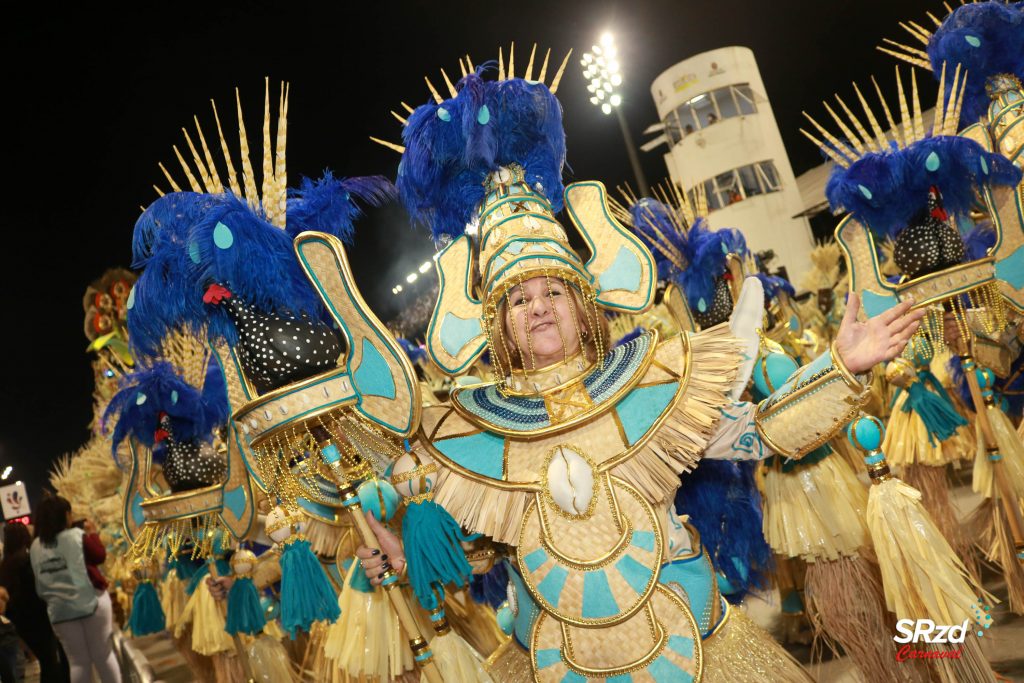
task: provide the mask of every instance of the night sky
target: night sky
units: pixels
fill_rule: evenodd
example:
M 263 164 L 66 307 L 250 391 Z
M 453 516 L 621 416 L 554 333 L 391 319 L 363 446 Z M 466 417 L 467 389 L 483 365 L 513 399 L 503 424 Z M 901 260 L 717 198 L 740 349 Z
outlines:
M 329 9 L 296 3 L 249 2 L 243 8 L 159 2 L 161 8 L 106 14 L 96 2 L 64 11 L 43 3 L 4 18 L 3 35 L 6 183 L 3 223 L 4 377 L 0 411 L 0 467 L 11 464 L 34 500 L 53 460 L 87 440 L 92 384 L 81 302 L 86 285 L 110 266 L 129 266 L 131 233 L 140 208 L 156 198 L 152 184 L 165 185 L 156 164 L 173 162 L 172 144 L 183 144 L 182 130 L 197 113 L 208 135 L 213 129 L 209 100 L 216 99 L 230 143 L 234 86 L 241 87 L 254 154 L 258 154 L 264 76 L 291 82 L 287 154 L 290 184 L 328 168 L 342 176 L 396 173 L 398 155 L 370 142 L 368 135 L 398 140 L 401 129 L 388 113 L 403 100 L 415 106 L 428 100 L 423 75 L 440 85 L 439 67 L 458 76 L 458 57 L 468 52 L 476 65 L 497 56 L 497 46 L 516 41 L 518 69 L 524 68 L 530 44 L 552 48 L 552 58 L 576 50 L 559 89 L 568 139 L 568 180 L 599 178 L 611 187 L 632 178 L 617 122 L 590 105 L 577 60 L 606 29 L 614 32 L 625 77 L 624 108 L 635 140 L 658 117 L 648 87 L 658 73 L 692 54 L 729 45 L 752 47 L 797 175 L 820 162 L 817 151 L 798 134 L 801 108 L 819 114 L 822 99 L 876 73 L 890 80 L 894 61 L 873 49 L 884 36 L 899 39 L 898 20 L 924 20 L 926 10 L 944 14 L 940 2 L 908 0 L 734 2 L 701 0 L 607 2 L 561 0 L 539 3 L 414 2 L 332 3 Z M 386 320 L 398 309 L 390 288 L 433 253 L 425 233 L 411 228 L 400 206 L 372 210 L 359 226 L 351 257 L 358 282 L 371 306 Z M 660 153 L 640 154 L 648 179 L 654 183 L 666 174 Z

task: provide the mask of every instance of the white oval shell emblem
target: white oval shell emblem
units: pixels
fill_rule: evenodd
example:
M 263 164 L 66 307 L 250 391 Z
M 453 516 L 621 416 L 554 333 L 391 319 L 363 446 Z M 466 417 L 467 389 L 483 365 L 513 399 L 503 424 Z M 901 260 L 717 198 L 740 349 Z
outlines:
M 547 482 L 550 495 L 555 504 L 568 514 L 575 516 L 585 515 L 588 511 L 595 492 L 595 482 L 592 466 L 578 453 L 570 448 L 556 447 L 551 457 L 547 471 Z

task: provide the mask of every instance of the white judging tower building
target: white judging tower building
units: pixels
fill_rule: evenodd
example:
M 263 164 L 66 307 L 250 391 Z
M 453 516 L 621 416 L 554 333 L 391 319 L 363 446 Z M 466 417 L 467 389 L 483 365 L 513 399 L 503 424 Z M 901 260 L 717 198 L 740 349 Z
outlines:
M 667 69 L 654 80 L 651 89 L 660 120 L 646 131 L 660 135 L 642 146 L 646 152 L 666 144 L 664 156 L 670 178 L 689 191 L 702 183 L 706 189 L 712 228 L 741 228 L 752 251 L 773 250 L 777 256 L 771 267 L 784 266 L 793 282 L 811 267 L 809 255 L 814 245 L 810 225 L 805 217 L 793 218 L 805 210 L 752 50 L 742 47 L 725 47 L 693 56 Z

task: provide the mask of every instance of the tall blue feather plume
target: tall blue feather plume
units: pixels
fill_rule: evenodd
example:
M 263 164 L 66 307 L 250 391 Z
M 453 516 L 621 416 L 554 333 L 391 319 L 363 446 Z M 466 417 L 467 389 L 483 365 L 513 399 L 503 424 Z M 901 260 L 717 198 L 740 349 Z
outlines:
M 961 112 L 961 120 L 967 125 L 974 123 L 987 113 L 990 99 L 986 91 L 986 81 L 990 76 L 1006 73 L 1024 80 L 1024 3 L 1007 3 L 992 0 L 985 2 L 965 4 L 957 8 L 934 33 L 926 49 L 935 75 L 941 74 L 943 62 L 947 64 L 946 94 L 948 98 L 953 82 L 949 75 L 956 64 L 961 64 L 961 74 L 965 69 L 968 75 Z
M 833 170 L 826 185 L 826 196 L 833 211 L 848 211 L 880 237 L 896 237 L 918 214 L 927 209 L 928 189 L 933 186 L 939 187 L 944 208 L 951 214 L 965 214 L 977 203 L 976 192 L 979 186 L 1016 185 L 1021 180 L 1021 171 L 1002 155 L 987 152 L 974 140 L 953 136 L 941 136 L 922 139 L 906 148 L 866 154 L 846 168 L 837 165 Z
M 755 480 L 756 462 L 703 459 L 695 470 L 681 476 L 681 487 L 676 492 L 675 503 L 676 513 L 690 515 L 690 521 L 700 532 L 701 542 L 708 552 L 717 571 L 723 574 L 737 591 L 725 597 L 734 602 L 741 601 L 746 592 L 753 588 L 764 588 L 767 584 L 767 573 L 772 565 L 772 552 L 763 535 L 762 524 L 761 498 Z
M 980 259 L 988 255 L 989 250 L 995 246 L 996 236 L 994 227 L 989 220 L 977 222 L 964 238 L 964 242 L 967 260 L 971 261 Z
M 780 292 L 785 292 L 791 297 L 795 297 L 795 287 L 787 280 L 779 276 L 759 272 L 754 275 L 761 281 L 767 299 L 773 299 L 777 297 Z
M 461 235 L 484 197 L 484 182 L 488 174 L 502 166 L 517 163 L 524 167 L 530 187 L 540 187 L 556 212 L 561 210 L 563 187 L 561 176 L 565 158 L 565 140 L 560 103 L 544 84 L 515 79 L 497 82 L 483 80 L 482 68 L 458 81 L 456 97 L 438 103 L 430 102 L 419 107 L 409 116 L 402 135 L 406 150 L 399 167 L 397 185 L 402 201 L 415 222 L 429 227 L 435 240 Z
M 328 169 L 318 181 L 302 178 L 299 188 L 289 191 L 286 221 L 286 232 L 292 240 L 302 231 L 318 231 L 334 235 L 347 244 L 351 244 L 354 234 L 354 221 L 363 214 L 354 200 L 359 200 L 371 206 L 378 206 L 394 198 L 396 191 L 392 183 L 383 176 L 373 176 L 338 179 Z

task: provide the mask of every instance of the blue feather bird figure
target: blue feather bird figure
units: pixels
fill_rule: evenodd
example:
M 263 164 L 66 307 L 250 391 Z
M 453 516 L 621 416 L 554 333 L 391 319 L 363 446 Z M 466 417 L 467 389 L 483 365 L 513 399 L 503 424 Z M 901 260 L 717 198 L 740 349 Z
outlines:
M 986 115 L 991 100 L 987 92 L 988 78 L 1000 74 L 1008 74 L 1024 81 L 1024 3 L 1012 3 L 990 0 L 960 6 L 938 27 L 929 40 L 926 50 L 934 73 L 939 75 L 945 62 L 947 71 L 957 64 L 968 74 L 963 100 L 961 118 L 969 124 L 974 123 Z M 951 79 L 946 80 L 947 97 L 953 87 Z

